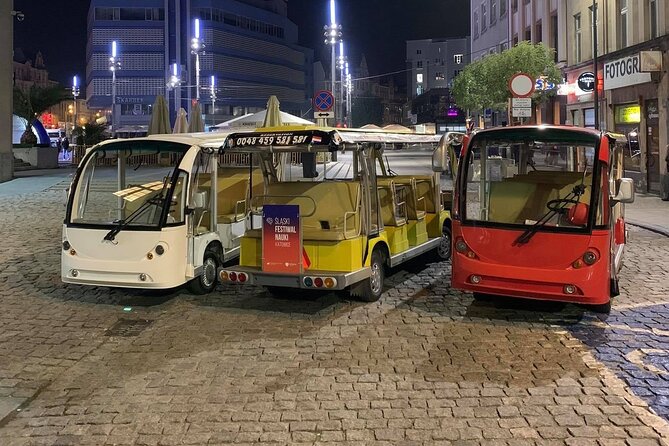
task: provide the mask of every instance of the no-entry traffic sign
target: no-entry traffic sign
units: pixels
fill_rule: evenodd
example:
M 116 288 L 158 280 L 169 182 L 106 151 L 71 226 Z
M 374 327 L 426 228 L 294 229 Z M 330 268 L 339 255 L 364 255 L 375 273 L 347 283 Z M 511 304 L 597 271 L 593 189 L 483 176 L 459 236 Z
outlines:
M 534 93 L 536 86 L 536 80 L 527 74 L 521 73 L 513 76 L 509 81 L 509 89 L 514 97 L 521 98 L 525 98 L 529 97 Z
M 325 112 L 330 111 L 334 107 L 335 101 L 334 95 L 330 91 L 322 90 L 317 92 L 314 98 L 314 108 L 316 111 Z

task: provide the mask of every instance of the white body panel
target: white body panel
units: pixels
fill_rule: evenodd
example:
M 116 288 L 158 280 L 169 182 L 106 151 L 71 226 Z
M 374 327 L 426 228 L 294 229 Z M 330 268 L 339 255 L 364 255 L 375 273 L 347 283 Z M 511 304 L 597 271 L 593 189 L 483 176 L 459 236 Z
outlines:
M 187 281 L 187 227 L 183 226 L 166 228 L 161 231 L 138 231 L 126 230 L 119 233 L 114 242 L 103 241 L 108 229 L 63 228 L 63 240 L 67 240 L 76 254 L 63 250 L 61 257 L 61 270 L 62 280 L 67 283 L 120 287 L 141 288 L 159 288 L 164 289 L 179 286 Z M 155 247 L 159 244 L 165 248 L 164 254 L 160 256 L 156 254 Z M 146 281 L 140 280 L 140 273 L 146 275 Z M 147 258 L 150 252 L 154 258 Z M 72 271 L 77 270 L 76 278 Z

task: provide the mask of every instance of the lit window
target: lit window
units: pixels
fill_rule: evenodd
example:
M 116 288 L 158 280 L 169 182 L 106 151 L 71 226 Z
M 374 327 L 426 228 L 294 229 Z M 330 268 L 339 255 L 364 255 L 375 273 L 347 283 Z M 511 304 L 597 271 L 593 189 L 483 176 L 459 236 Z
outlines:
M 418 73 L 416 77 L 417 83 L 423 83 L 423 75 L 422 73 Z

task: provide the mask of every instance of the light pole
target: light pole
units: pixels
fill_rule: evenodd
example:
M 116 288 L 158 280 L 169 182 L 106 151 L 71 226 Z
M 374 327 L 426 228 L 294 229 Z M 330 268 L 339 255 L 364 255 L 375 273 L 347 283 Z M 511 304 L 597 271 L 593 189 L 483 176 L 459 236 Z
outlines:
M 345 76 L 346 58 L 344 50 L 344 44 L 343 40 L 339 40 L 339 51 L 338 64 L 340 71 L 340 81 L 338 93 L 337 106 L 337 115 L 339 118 L 339 122 L 345 123 L 349 112 L 345 105 L 346 105 L 344 98 L 344 88 Z M 346 113 L 343 112 L 345 108 L 346 108 Z
M 174 63 L 172 66 L 172 72 L 168 82 L 167 83 L 167 87 L 168 91 L 174 90 L 174 108 L 176 113 L 178 113 L 179 107 L 178 93 L 177 89 L 181 82 L 178 70 L 178 64 Z
M 347 127 L 352 127 L 352 78 L 349 69 L 349 64 L 347 61 L 345 65 L 346 87 L 346 104 L 347 112 L 346 119 Z
M 600 130 L 599 109 L 599 88 L 598 65 L 598 37 L 597 14 L 597 5 L 596 0 L 593 0 L 591 8 L 593 20 L 592 26 L 593 28 L 593 69 L 595 77 L 594 102 L 594 111 L 595 129 Z
M 215 124 L 215 106 L 217 97 L 216 94 L 216 79 L 214 75 L 211 76 L 210 89 L 210 97 L 212 101 L 212 108 L 211 112 L 212 118 L 212 128 Z
M 77 99 L 80 93 L 80 88 L 79 86 L 78 77 L 74 75 L 72 84 L 73 106 L 73 123 L 72 132 L 73 132 L 76 127 L 77 117 Z M 72 133 L 71 135 L 72 138 Z
M 205 46 L 201 39 L 200 19 L 195 19 L 194 24 L 194 37 L 191 41 L 191 52 L 195 57 L 195 64 L 196 78 L 195 82 L 196 94 L 196 98 L 199 103 L 200 99 L 200 56 L 203 52 Z
M 112 41 L 111 48 L 111 56 L 109 59 L 109 68 L 112 73 L 112 88 L 111 95 L 112 93 L 111 120 L 111 128 L 112 138 L 115 137 L 116 123 L 116 72 L 120 69 L 121 65 L 118 56 L 118 50 L 116 41 Z
M 331 46 L 331 79 L 332 93 L 336 95 L 336 46 L 338 41 L 341 40 L 342 35 L 341 26 L 336 23 L 336 11 L 335 0 L 330 0 L 330 24 L 324 27 L 324 31 L 325 43 Z M 336 122 L 339 116 L 335 116 L 334 122 Z

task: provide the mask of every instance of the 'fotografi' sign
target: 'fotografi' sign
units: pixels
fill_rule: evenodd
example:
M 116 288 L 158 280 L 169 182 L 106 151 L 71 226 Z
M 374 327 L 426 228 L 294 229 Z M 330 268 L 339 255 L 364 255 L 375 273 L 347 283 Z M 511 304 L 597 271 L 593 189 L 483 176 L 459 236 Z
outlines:
M 651 78 L 650 73 L 645 73 L 641 71 L 641 64 L 639 54 L 634 55 L 611 62 L 605 64 L 604 69 L 604 90 L 610 90 L 650 82 Z

